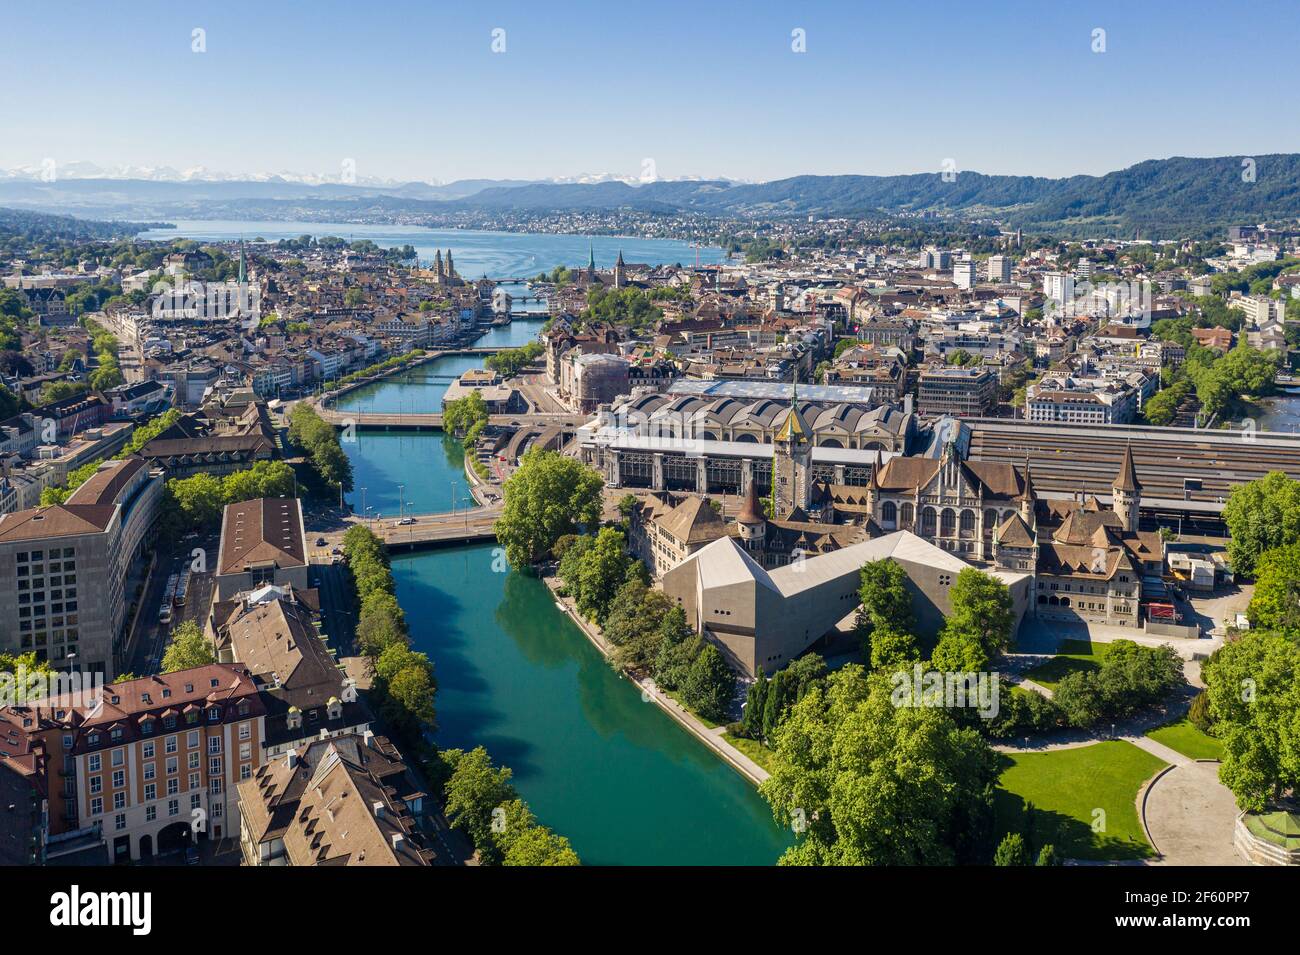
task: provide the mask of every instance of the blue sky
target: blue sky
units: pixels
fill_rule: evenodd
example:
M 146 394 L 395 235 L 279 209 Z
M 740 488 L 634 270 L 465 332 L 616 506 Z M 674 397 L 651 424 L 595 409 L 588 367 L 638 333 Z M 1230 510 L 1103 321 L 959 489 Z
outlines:
M 1076 3 L 1041 2 L 786 3 L 645 1 L 592 3 L 272 2 L 5 3 L 0 21 L 0 168 L 69 161 L 257 172 L 286 170 L 335 176 L 344 159 L 354 159 L 358 176 L 435 180 L 640 174 L 647 158 L 659 177 L 722 176 L 763 181 L 803 173 L 892 173 L 936 170 L 950 156 L 960 170 L 1053 176 L 1104 172 L 1148 158 L 1300 151 L 1300 128 L 1293 106 L 1300 77 L 1300 4 L 1259 2 L 1244 8 L 1195 0 Z M 191 52 L 193 29 L 206 30 L 206 53 Z M 806 53 L 792 53 L 791 30 L 805 30 Z M 490 49 L 495 28 L 505 30 L 505 53 Z M 1105 29 L 1105 53 L 1091 51 L 1097 28 Z

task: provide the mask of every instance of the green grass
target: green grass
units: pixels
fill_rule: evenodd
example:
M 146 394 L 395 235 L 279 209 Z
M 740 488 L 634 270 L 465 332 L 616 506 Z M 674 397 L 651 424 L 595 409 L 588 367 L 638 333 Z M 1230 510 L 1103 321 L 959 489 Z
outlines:
M 757 740 L 736 736 L 727 731 L 723 737 L 726 742 L 749 758 L 769 773 L 774 771 L 775 755 L 772 750 Z
M 1275 812 L 1262 815 L 1247 813 L 1243 820 L 1250 832 L 1257 837 L 1287 850 L 1300 849 L 1300 835 L 1295 835 L 1295 820 L 1286 818 L 1288 814 L 1281 812 Z
M 1026 835 L 1035 852 L 1045 844 L 1053 843 L 1060 858 L 1104 861 L 1147 858 L 1154 853 L 1140 822 L 1135 799 L 1143 784 L 1165 766 L 1162 761 L 1125 741 L 1105 741 L 1086 746 L 1040 753 L 1004 754 L 1004 768 L 995 797 L 998 837 L 1014 830 Z M 1026 804 L 1033 802 L 1032 832 L 1027 833 Z M 1103 831 L 1094 831 L 1094 825 L 1104 825 Z M 1104 810 L 1104 819 L 1095 811 Z
M 1100 661 L 1108 649 L 1106 644 L 1095 645 L 1086 640 L 1067 640 L 1062 642 L 1061 649 L 1053 658 L 1027 671 L 1025 677 L 1053 691 L 1061 679 L 1069 673 L 1088 671 L 1094 671 L 1100 668 Z
M 1222 742 L 1208 735 L 1185 718 L 1178 721 L 1151 731 L 1145 734 L 1150 738 L 1192 759 L 1222 760 L 1224 750 Z

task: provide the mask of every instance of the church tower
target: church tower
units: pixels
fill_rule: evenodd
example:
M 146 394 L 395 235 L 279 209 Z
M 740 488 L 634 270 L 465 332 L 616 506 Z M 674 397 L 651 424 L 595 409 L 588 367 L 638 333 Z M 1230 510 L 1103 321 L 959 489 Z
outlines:
M 785 520 L 796 508 L 806 511 L 810 503 L 810 482 L 811 434 L 807 423 L 798 409 L 796 381 L 792 394 L 790 407 L 774 436 L 773 483 L 773 517 Z
M 435 280 L 438 285 L 444 284 L 444 269 L 442 257 L 440 249 L 436 249 L 434 262 Z
M 736 519 L 741 539 L 750 550 L 761 550 L 765 540 L 766 521 L 758 499 L 756 482 L 751 479 L 742 508 Z
M 451 249 L 449 247 L 446 257 L 446 278 L 448 284 L 453 284 L 456 278 L 456 274 L 453 261 Z
M 614 288 L 621 289 L 626 286 L 626 273 L 624 260 L 620 248 L 614 269 Z
M 596 271 L 594 259 L 594 243 L 589 243 L 589 261 L 586 270 L 586 277 L 589 281 L 594 283 L 596 279 Z
M 1123 531 L 1137 531 L 1139 522 L 1139 511 L 1141 499 L 1141 485 L 1137 478 L 1131 451 L 1131 445 L 1126 445 L 1119 472 L 1112 485 L 1112 508 L 1119 517 Z

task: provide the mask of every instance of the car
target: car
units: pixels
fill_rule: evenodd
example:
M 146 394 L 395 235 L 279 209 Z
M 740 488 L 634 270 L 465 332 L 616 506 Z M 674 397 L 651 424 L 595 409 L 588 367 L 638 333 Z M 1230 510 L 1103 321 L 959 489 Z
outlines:
M 198 848 L 194 846 L 190 846 L 185 849 L 184 859 L 186 865 L 196 866 L 200 864 L 200 857 Z
M 413 517 L 405 517 L 396 522 L 398 525 L 403 526 L 413 525 L 417 523 L 416 519 Z
M 323 547 L 327 546 L 327 540 L 323 537 L 318 537 L 315 542 L 315 546 L 319 547 Z

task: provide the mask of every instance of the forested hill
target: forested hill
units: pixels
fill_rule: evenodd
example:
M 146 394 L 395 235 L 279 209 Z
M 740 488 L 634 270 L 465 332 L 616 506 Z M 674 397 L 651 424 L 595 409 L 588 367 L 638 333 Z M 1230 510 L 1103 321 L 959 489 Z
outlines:
M 757 184 L 731 185 L 724 182 L 658 182 L 636 187 L 616 182 L 587 185 L 534 184 L 523 188 L 491 188 L 449 204 L 458 208 L 495 210 L 594 209 L 694 210 L 719 214 L 772 216 L 791 215 L 844 216 L 925 211 L 997 215 L 1011 224 L 1057 231 L 1108 233 L 1191 233 L 1217 230 L 1226 224 L 1300 218 L 1300 154 L 1277 154 L 1252 157 L 1253 166 L 1243 166 L 1243 157 L 1154 159 L 1102 176 L 1078 176 L 1061 179 L 990 175 L 959 170 L 947 180 L 940 172 L 893 176 L 803 176 Z

